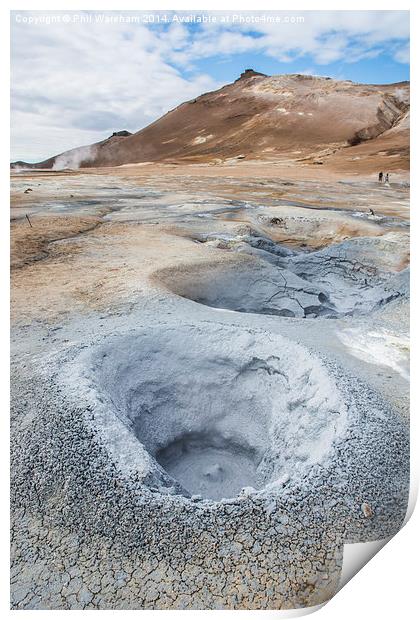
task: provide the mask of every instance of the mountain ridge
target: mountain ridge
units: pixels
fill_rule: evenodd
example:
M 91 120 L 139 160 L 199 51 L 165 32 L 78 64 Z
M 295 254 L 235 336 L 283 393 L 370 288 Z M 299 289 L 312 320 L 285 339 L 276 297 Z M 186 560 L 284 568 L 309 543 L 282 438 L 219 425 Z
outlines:
M 180 104 L 149 125 L 132 134 L 126 130 L 114 132 L 111 136 L 94 144 L 75 148 L 34 164 L 29 164 L 23 161 L 11 163 L 11 168 L 54 169 L 116 166 L 148 162 L 221 164 L 244 160 L 274 162 L 289 160 L 306 164 L 323 164 L 345 150 L 346 157 L 354 148 L 369 153 L 369 157 L 374 157 L 376 143 L 380 154 L 382 148 L 380 138 L 393 130 L 387 137 L 393 158 L 390 167 L 408 168 L 409 119 L 409 82 L 381 85 L 359 84 L 346 80 L 338 81 L 331 78 L 296 74 L 268 76 L 247 68 L 234 82 Z

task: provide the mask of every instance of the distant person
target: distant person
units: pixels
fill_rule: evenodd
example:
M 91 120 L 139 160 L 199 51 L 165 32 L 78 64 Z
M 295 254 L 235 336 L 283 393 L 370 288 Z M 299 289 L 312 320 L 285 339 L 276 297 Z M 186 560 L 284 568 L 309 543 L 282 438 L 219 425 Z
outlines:
M 389 173 L 386 173 L 385 179 L 385 183 L 388 184 L 389 184 Z
M 379 183 L 381 183 L 383 182 L 383 172 L 379 172 L 379 179 L 378 177 Z

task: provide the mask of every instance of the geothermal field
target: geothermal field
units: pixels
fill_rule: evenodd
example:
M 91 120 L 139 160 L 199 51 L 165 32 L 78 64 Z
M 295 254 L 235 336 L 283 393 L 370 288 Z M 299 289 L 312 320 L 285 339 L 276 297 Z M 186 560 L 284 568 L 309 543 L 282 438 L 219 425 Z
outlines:
M 368 86 L 296 76 L 276 80 L 252 72 L 228 87 L 184 104 L 138 134 L 114 135 L 104 142 L 33 166 L 17 161 L 11 174 L 12 345 L 12 607 L 19 609 L 286 609 L 316 605 L 329 599 L 339 588 L 344 544 L 382 540 L 398 532 L 405 517 L 409 487 L 408 392 L 409 216 L 407 84 Z M 348 101 L 348 115 L 341 113 L 342 124 L 332 122 L 333 112 Z M 295 133 L 280 132 L 283 123 L 294 113 Z M 223 96 L 232 97 L 223 119 L 217 101 Z M 318 135 L 330 122 L 332 134 L 321 144 Z M 380 170 L 390 173 L 389 182 L 377 182 Z M 198 105 L 208 109 L 208 116 L 188 110 Z M 222 142 L 227 125 L 232 133 Z

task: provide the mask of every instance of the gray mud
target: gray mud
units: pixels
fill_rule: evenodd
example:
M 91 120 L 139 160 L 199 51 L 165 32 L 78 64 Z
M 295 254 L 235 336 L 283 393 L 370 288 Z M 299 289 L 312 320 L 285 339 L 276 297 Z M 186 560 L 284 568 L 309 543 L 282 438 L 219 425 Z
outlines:
M 407 270 L 396 273 L 384 268 L 381 253 L 384 248 L 382 239 L 363 238 L 346 241 L 319 251 L 292 251 L 265 238 L 246 235 L 239 236 L 211 234 L 205 241 L 213 247 L 241 253 L 250 259 L 217 269 L 204 266 L 179 273 L 170 270 L 160 273 L 159 277 L 171 291 L 212 307 L 238 311 L 298 318 L 332 318 L 367 314 L 400 297 L 406 297 L 408 293 L 409 274 Z
M 274 198 L 267 207 L 275 211 L 267 217 L 257 189 L 285 190 L 281 181 L 254 182 L 255 200 L 218 195 L 216 181 L 209 179 L 206 192 L 183 179 L 182 192 L 149 185 L 138 190 L 120 179 L 90 176 L 88 180 L 63 177 L 62 186 L 76 201 L 31 198 L 30 212 L 81 212 L 100 213 L 110 234 L 102 242 L 100 257 L 114 276 L 120 301 L 110 300 L 106 309 L 81 304 L 47 321 L 44 308 L 35 320 L 17 320 L 13 328 L 11 455 L 12 544 L 11 595 L 13 609 L 288 609 L 317 605 L 331 598 L 339 586 L 344 544 L 380 540 L 397 533 L 404 519 L 409 489 L 408 389 L 404 344 L 407 333 L 408 273 L 405 269 L 406 233 L 388 222 L 368 222 L 359 238 L 342 239 L 319 250 L 302 247 L 299 234 L 295 246 L 276 240 L 272 217 L 288 217 L 289 226 L 320 234 L 331 222 L 314 209 L 302 220 L 303 194 L 320 194 L 329 205 L 335 194 L 353 213 L 362 199 L 392 204 L 408 198 L 400 186 L 383 195 L 373 184 L 323 187 L 314 183 L 289 183 L 301 214 L 277 213 Z M 158 230 L 155 240 L 163 236 L 172 254 L 162 262 L 140 244 L 120 249 L 122 234 L 116 225 L 128 224 L 131 231 L 157 222 L 172 228 Z M 80 263 L 97 270 L 97 237 L 84 235 L 79 250 Z M 359 219 L 350 213 L 333 222 L 335 234 Z M 78 295 L 83 299 L 80 269 L 74 268 Z M 225 184 L 235 190 L 242 181 L 227 179 Z M 43 181 L 57 191 L 56 177 Z

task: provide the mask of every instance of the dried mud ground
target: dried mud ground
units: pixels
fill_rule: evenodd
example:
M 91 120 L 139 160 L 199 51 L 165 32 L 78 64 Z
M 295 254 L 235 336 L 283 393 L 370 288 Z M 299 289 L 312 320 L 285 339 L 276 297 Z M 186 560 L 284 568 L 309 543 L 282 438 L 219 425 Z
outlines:
M 11 605 L 17 609 L 284 609 L 317 605 L 331 597 L 339 585 L 343 544 L 383 539 L 397 531 L 405 516 L 409 483 L 408 430 L 408 339 L 409 191 L 406 173 L 393 173 L 390 185 L 379 185 L 374 177 L 303 168 L 239 165 L 233 166 L 138 165 L 111 169 L 13 174 L 11 180 L 12 415 L 11 424 L 12 538 Z

